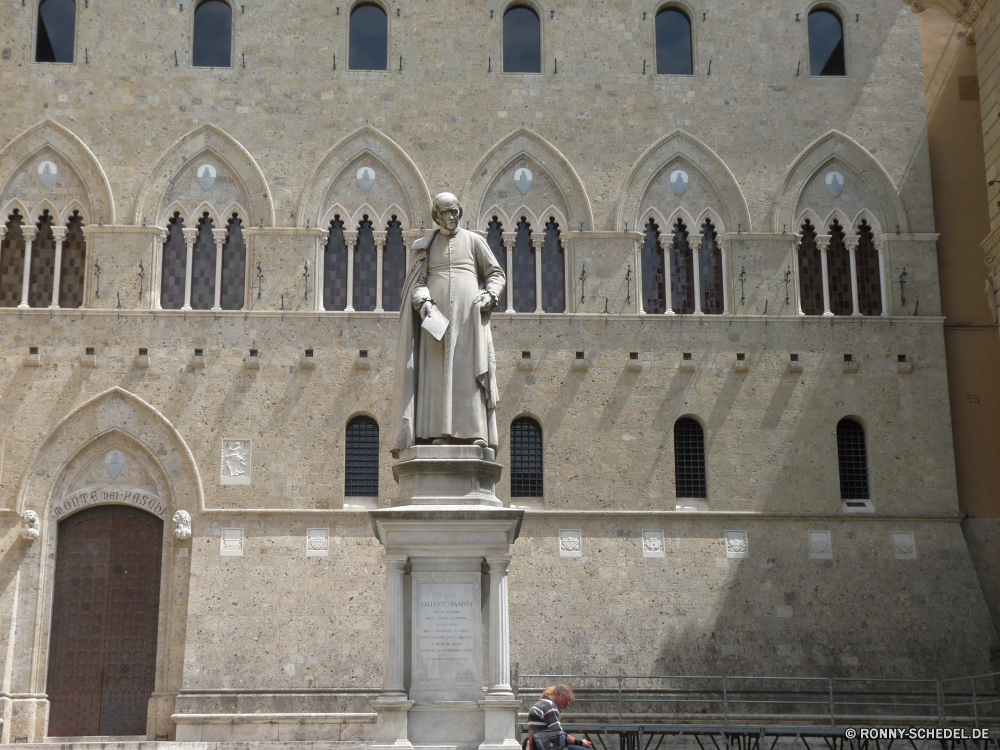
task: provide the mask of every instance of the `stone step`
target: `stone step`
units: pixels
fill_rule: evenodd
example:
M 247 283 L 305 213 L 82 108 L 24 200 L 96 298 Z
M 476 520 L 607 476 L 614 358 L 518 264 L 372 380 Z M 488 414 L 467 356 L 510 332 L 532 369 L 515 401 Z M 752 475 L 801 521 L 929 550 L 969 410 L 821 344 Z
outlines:
M 363 741 L 268 741 L 264 740 L 219 742 L 196 742 L 148 741 L 141 737 L 105 737 L 51 737 L 40 743 L 17 743 L 18 750 L 54 750 L 58 747 L 64 750 L 270 750 L 369 750 L 372 743 Z

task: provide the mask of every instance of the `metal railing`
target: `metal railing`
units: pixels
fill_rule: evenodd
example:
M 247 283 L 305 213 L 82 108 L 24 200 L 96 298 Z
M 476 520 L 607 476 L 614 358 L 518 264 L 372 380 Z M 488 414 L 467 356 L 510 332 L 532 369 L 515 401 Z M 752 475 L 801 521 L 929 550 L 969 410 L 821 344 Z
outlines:
M 549 684 L 569 683 L 577 698 L 564 714 L 567 721 L 594 721 L 680 723 L 815 723 L 829 726 L 913 722 L 979 727 L 982 722 L 995 724 L 1000 715 L 1000 672 L 944 680 L 817 677 L 757 677 L 726 675 L 663 675 L 522 674 L 515 663 L 512 687 L 525 712 Z

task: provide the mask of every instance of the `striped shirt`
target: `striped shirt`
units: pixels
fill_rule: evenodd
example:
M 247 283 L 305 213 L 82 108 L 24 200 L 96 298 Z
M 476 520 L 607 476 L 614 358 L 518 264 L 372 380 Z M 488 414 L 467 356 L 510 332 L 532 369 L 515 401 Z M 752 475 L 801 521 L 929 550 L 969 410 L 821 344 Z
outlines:
M 540 739 L 550 739 L 556 737 L 564 731 L 560 721 L 560 711 L 554 702 L 549 698 L 542 698 L 532 707 L 528 714 L 529 728 L 533 736 Z

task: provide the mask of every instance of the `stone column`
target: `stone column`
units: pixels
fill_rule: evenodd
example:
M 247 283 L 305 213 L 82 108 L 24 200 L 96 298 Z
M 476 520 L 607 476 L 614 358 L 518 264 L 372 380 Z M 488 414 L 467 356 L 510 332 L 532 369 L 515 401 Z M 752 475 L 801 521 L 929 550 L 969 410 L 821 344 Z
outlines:
M 59 309 L 59 291 L 61 279 L 61 270 L 63 246 L 68 231 L 68 227 L 57 226 L 52 227 L 55 244 L 55 252 L 52 299 L 49 308 L 54 309 Z
M 545 233 L 532 233 L 531 237 L 531 241 L 535 257 L 535 284 L 536 306 L 535 313 L 540 313 L 544 312 L 542 301 L 542 254 L 545 238 Z
M 489 642 L 490 668 L 488 698 L 513 699 L 510 682 L 510 672 L 509 625 L 507 575 L 511 557 L 486 557 L 489 568 Z
M 702 294 L 700 268 L 700 243 L 697 242 L 691 247 L 692 253 L 694 288 L 694 315 L 703 315 L 702 306 Z
M 664 250 L 663 255 L 664 267 L 665 289 L 665 305 L 666 307 L 665 314 L 670 315 L 675 315 L 672 304 L 672 269 L 671 265 L 672 257 L 672 242 Z
M 212 231 L 216 252 L 215 276 L 214 297 L 213 311 L 221 311 L 222 273 L 222 261 L 223 247 L 229 231 L 225 229 L 213 229 Z
M 182 230 L 186 246 L 185 290 L 184 297 L 184 303 L 181 309 L 185 311 L 191 311 L 191 296 L 193 265 L 193 247 L 197 239 L 200 230 L 196 228 L 185 228 Z
M 354 287 L 354 280 L 353 276 L 354 266 L 354 254 L 358 238 L 358 231 L 345 231 L 344 233 L 347 256 L 347 297 L 345 311 L 354 311 L 353 301 Z
M 395 556 L 387 555 L 383 558 L 386 569 L 385 600 L 385 625 L 386 629 L 385 652 L 385 671 L 383 687 L 383 695 L 388 698 L 406 699 L 406 690 L 404 684 L 404 611 L 403 572 L 408 559 L 406 556 Z
M 509 313 L 514 312 L 513 297 L 514 297 L 513 284 L 513 255 L 516 242 L 516 232 L 502 232 L 502 239 L 506 252 L 506 287 L 505 291 L 507 303 L 506 310 Z
M 324 293 L 325 279 L 325 254 L 329 239 L 329 230 L 320 230 L 317 236 L 317 258 L 315 271 L 317 311 L 325 311 L 325 297 Z
M 852 317 L 862 317 L 862 312 L 860 311 L 857 266 L 856 255 L 856 248 L 859 240 L 859 236 L 849 235 L 844 238 L 849 254 L 852 291 Z
M 804 315 L 801 305 L 801 290 L 799 286 L 800 267 L 799 254 L 799 248 L 801 241 L 800 235 L 793 240 L 793 278 L 795 290 L 796 314 L 800 316 Z
M 169 234 L 168 228 L 156 227 L 153 237 L 154 247 L 154 251 L 153 256 L 155 260 L 149 273 L 150 279 L 150 294 L 152 295 L 153 307 L 154 310 L 162 310 L 161 301 L 161 289 L 163 257 L 163 246 Z
M 886 240 L 882 238 L 878 238 L 875 243 L 878 254 L 880 289 L 882 311 L 880 316 L 887 317 L 890 315 L 889 308 L 889 296 L 886 281 L 886 264 L 885 260 Z
M 824 309 L 823 316 L 829 317 L 833 315 L 830 305 L 829 276 L 828 267 L 828 246 L 831 239 L 831 235 L 817 235 L 816 241 L 820 248 L 821 258 L 822 285 Z
M 376 303 L 375 312 L 383 312 L 383 280 L 384 258 L 384 252 L 387 240 L 387 232 L 383 231 L 373 232 L 376 249 L 377 263 L 376 294 Z
M 29 309 L 28 301 L 33 243 L 38 231 L 36 227 L 32 226 L 23 226 L 22 233 L 25 243 L 25 250 L 23 271 L 22 278 L 22 290 L 21 301 L 17 309 Z

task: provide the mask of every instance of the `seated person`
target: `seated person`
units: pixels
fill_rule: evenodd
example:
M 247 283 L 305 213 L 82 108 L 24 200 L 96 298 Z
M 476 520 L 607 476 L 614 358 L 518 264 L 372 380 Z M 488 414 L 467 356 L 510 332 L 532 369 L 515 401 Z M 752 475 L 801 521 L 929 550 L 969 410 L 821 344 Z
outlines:
M 567 746 L 576 745 L 592 749 L 592 744 L 589 740 L 576 738 L 565 733 L 560 723 L 560 712 L 568 707 L 574 699 L 573 691 L 566 684 L 545 689 L 541 698 L 532 708 L 529 713 L 529 736 L 534 746 L 531 750 L 559 750 Z

